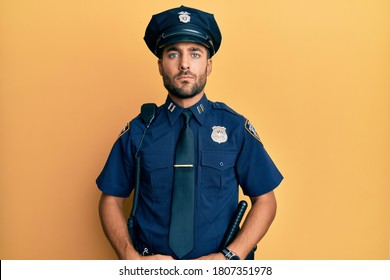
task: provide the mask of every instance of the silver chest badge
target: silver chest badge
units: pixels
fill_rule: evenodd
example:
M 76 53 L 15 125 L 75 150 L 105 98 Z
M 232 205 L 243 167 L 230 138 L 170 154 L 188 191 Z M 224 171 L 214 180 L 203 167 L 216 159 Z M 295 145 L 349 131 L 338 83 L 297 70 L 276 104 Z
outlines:
M 213 130 L 211 136 L 212 140 L 215 142 L 220 143 L 218 144 L 226 142 L 228 138 L 226 131 L 226 128 L 222 126 L 213 126 L 212 128 Z
M 191 19 L 190 14 L 190 13 L 183 11 L 178 13 L 179 15 L 179 21 L 183 23 L 189 23 Z

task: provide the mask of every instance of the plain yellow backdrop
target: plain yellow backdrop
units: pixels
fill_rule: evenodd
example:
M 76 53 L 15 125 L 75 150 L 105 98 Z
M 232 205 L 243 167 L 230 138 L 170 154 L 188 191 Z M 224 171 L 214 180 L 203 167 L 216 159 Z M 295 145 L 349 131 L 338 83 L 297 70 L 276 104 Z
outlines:
M 201 1 L 57 0 L 2 0 L 0 7 L 0 259 L 109 259 L 116 258 L 101 229 L 97 209 L 99 194 L 94 181 L 102 169 L 111 147 L 124 124 L 138 114 L 140 105 L 146 102 L 163 103 L 167 95 L 158 72 L 156 58 L 149 52 L 143 41 L 145 27 L 153 14 L 184 4 L 214 13 L 223 34 L 222 47 L 214 58 L 213 71 L 205 88 L 209 99 L 226 103 L 251 120 L 285 179 L 276 191 L 278 202 L 278 214 L 266 237 L 259 243 L 257 259 L 389 259 L 390 213 L 390 2 L 386 0 L 297 0 Z

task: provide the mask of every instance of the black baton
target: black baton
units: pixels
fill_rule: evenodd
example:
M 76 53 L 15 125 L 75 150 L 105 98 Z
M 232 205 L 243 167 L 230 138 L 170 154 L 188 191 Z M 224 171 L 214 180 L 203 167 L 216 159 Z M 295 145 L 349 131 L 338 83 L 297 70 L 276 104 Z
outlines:
M 237 234 L 238 233 L 240 224 L 248 205 L 246 201 L 243 200 L 239 202 L 239 203 L 231 220 L 226 232 L 225 233 L 224 237 L 220 246 L 220 250 L 221 250 L 227 247 L 233 240 Z

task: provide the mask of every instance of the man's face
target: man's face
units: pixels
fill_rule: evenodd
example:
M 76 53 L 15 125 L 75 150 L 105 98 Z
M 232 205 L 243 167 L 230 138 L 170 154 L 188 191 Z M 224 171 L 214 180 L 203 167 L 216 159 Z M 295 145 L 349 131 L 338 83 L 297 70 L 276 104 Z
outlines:
M 191 98 L 203 92 L 207 80 L 207 76 L 211 73 L 212 67 L 212 60 L 208 58 L 208 52 L 205 46 L 195 43 L 186 43 L 176 43 L 165 47 L 160 59 L 158 61 L 159 71 L 163 78 L 164 85 L 168 92 L 174 96 L 183 99 Z

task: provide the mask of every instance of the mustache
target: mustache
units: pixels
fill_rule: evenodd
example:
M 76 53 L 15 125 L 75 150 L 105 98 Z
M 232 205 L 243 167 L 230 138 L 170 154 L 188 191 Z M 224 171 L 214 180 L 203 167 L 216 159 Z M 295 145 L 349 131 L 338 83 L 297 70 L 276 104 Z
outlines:
M 195 78 L 196 76 L 195 74 L 188 70 L 186 71 L 180 71 L 175 77 L 175 78 L 179 78 L 183 76 L 191 76 L 189 77 Z

